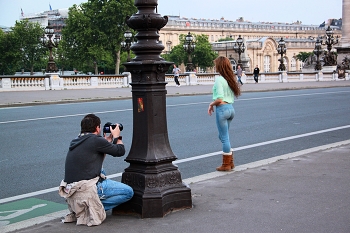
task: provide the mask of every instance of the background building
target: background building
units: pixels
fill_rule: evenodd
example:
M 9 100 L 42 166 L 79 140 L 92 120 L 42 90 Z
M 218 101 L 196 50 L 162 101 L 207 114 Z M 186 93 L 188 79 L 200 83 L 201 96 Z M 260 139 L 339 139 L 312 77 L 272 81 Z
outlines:
M 284 58 L 284 62 L 288 71 L 297 71 L 301 70 L 303 63 L 295 58 L 299 52 L 313 52 L 316 37 L 325 35 L 326 26 L 330 25 L 334 31 L 335 36 L 342 36 L 341 30 L 342 20 L 331 19 L 324 22 L 319 25 L 304 25 L 298 21 L 292 24 L 275 22 L 252 22 L 239 18 L 235 21 L 220 19 L 202 19 L 188 18 L 177 16 L 168 16 L 169 20 L 166 26 L 160 30 L 160 41 L 165 45 L 164 53 L 170 52 L 172 48 L 180 43 L 179 36 L 191 32 L 191 34 L 206 34 L 214 49 L 220 55 L 230 57 L 234 70 L 238 60 L 238 54 L 232 49 L 235 41 L 240 34 L 243 39 L 246 47 L 245 51 L 241 56 L 243 64 L 246 71 L 251 71 L 257 64 L 260 68 L 261 72 L 277 72 L 279 64 L 278 60 L 280 55 L 277 52 L 278 41 L 282 38 L 286 41 L 287 52 Z M 25 15 L 20 19 L 27 19 L 32 22 L 37 22 L 45 28 L 49 23 L 54 28 L 56 33 L 60 34 L 63 27 L 68 16 L 68 8 L 63 9 L 53 10 L 38 13 Z M 218 42 L 218 40 L 231 37 L 231 41 Z
M 282 38 L 286 41 L 287 53 L 284 57 L 286 66 L 288 71 L 300 71 L 303 63 L 296 59 L 296 55 L 300 52 L 312 52 L 314 48 L 316 38 L 325 34 L 327 24 L 319 25 L 304 25 L 300 22 L 296 22 L 292 24 L 271 22 L 250 22 L 240 18 L 235 21 L 226 20 L 222 17 L 220 20 L 198 19 L 190 19 L 177 16 L 169 16 L 168 24 L 159 32 L 161 40 L 165 47 L 164 52 L 170 52 L 172 48 L 180 43 L 179 39 L 179 35 L 191 32 L 191 34 L 203 34 L 207 35 L 215 50 L 220 55 L 230 58 L 235 69 L 238 59 L 238 54 L 232 49 L 235 41 L 239 35 L 244 38 L 244 42 L 246 46 L 246 50 L 241 56 L 245 70 L 252 71 L 252 67 L 259 66 L 262 72 L 277 72 L 279 64 L 278 60 L 280 55 L 277 52 L 278 41 Z M 341 37 L 341 21 L 327 20 L 333 23 L 332 27 L 336 36 Z M 230 41 L 217 42 L 219 39 L 232 38 Z

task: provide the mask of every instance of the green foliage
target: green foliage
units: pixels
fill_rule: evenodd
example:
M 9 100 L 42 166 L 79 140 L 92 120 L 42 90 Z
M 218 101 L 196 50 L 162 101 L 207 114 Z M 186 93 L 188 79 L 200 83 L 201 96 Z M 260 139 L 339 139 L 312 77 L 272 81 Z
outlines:
M 213 51 L 207 35 L 202 34 L 200 35 L 193 35 L 196 46 L 192 55 L 192 62 L 196 67 L 200 67 L 204 69 L 214 66 L 213 60 L 217 57 L 217 52 Z M 172 48 L 170 54 L 162 55 L 166 60 L 174 62 L 176 65 L 185 64 L 188 62 L 188 54 L 184 51 L 183 47 L 185 40 L 186 35 L 182 34 L 179 36 L 180 44 Z
M 85 72 L 94 70 L 94 64 L 103 64 L 109 69 L 115 68 L 117 74 L 119 69 L 119 60 L 120 44 L 124 39 L 123 35 L 127 28 L 125 21 L 126 16 L 130 16 L 136 12 L 136 8 L 133 0 L 91 0 L 78 6 L 74 5 L 69 10 L 69 15 L 65 27 L 62 32 L 64 41 L 62 49 L 70 51 L 63 55 L 76 67 Z
M 209 41 L 207 35 L 197 35 L 195 36 L 196 40 L 196 47 L 194 53 L 193 62 L 196 66 L 201 68 L 205 70 L 206 68 L 215 66 L 214 65 L 214 60 L 217 56 L 216 52 L 212 50 L 212 46 Z
M 231 36 L 231 37 L 221 38 L 217 41 L 219 42 L 226 41 L 231 41 L 235 39 Z
M 296 55 L 297 60 L 304 62 L 308 57 L 313 55 L 313 52 L 298 52 L 300 53 Z
M 13 75 L 15 72 L 17 67 L 16 66 L 17 63 L 20 59 L 19 46 L 19 42 L 15 40 L 13 33 L 11 33 L 5 34 L 0 28 L 0 75 Z
M 32 23 L 27 20 L 22 21 L 17 21 L 11 32 L 4 34 L 1 30 L 0 37 L 0 55 L 1 53 L 0 62 L 0 73 L 3 74 L 13 75 L 15 71 L 19 71 L 23 69 L 32 73 L 44 64 L 43 58 L 45 54 L 46 50 L 41 44 L 40 39 L 44 32 L 38 23 Z
M 43 63 L 43 57 L 47 50 L 41 43 L 41 38 L 44 33 L 44 29 L 40 27 L 39 23 L 32 23 L 27 20 L 20 21 L 16 21 L 15 27 L 13 29 L 15 40 L 19 42 L 21 59 L 20 64 L 23 69 L 30 70 L 32 74 L 34 71 L 34 66 L 38 66 L 40 67 Z

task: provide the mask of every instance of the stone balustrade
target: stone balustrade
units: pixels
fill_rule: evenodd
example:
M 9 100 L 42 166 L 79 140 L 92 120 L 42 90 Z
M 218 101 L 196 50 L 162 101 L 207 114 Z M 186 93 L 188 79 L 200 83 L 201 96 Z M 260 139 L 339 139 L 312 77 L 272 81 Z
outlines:
M 20 75 L 12 76 L 0 76 L 0 91 L 19 91 L 44 90 L 82 89 L 95 88 L 115 88 L 130 87 L 129 83 L 131 83 L 131 73 L 124 73 L 121 75 L 61 75 L 55 73 L 51 74 L 32 76 L 28 75 L 18 76 Z M 342 81 L 349 80 L 349 73 L 346 73 L 345 79 L 338 79 L 338 74 L 335 72 L 285 72 L 263 73 L 259 74 L 259 83 L 293 82 L 331 81 Z M 188 72 L 179 75 L 179 81 L 181 85 L 211 85 L 214 83 L 217 73 L 201 73 Z M 245 83 L 254 83 L 253 74 L 251 73 L 244 73 L 241 80 Z M 165 76 L 165 81 L 168 83 L 167 86 L 175 86 L 174 75 L 170 74 Z

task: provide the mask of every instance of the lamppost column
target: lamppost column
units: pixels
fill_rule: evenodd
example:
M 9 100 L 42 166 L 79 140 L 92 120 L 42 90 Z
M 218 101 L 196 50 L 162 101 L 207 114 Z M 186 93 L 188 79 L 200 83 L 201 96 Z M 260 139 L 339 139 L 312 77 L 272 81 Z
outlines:
M 170 147 L 168 136 L 166 117 L 166 90 L 165 73 L 173 63 L 165 61 L 160 55 L 164 49 L 164 45 L 159 42 L 159 36 L 158 31 L 166 25 L 168 21 L 168 16 L 161 17 L 155 9 L 158 4 L 158 0 L 135 0 L 135 5 L 138 9 L 138 12 L 130 17 L 127 17 L 126 22 L 129 27 L 137 31 L 136 37 L 137 41 L 130 47 L 136 56 L 128 62 L 123 64 L 131 74 L 132 80 L 131 84 L 132 88 L 133 120 L 133 133 L 132 144 L 128 155 L 125 161 L 131 164 L 123 171 L 122 182 L 132 187 L 134 191 L 134 195 L 131 200 L 118 206 L 113 209 L 113 214 L 121 214 L 125 213 L 136 214 L 140 214 L 142 218 L 162 217 L 173 210 L 179 209 L 192 208 L 191 189 L 182 182 L 181 174 L 177 167 L 172 162 L 177 159 Z
M 184 50 L 188 53 L 188 61 L 186 69 L 186 71 L 192 72 L 194 69 L 192 62 L 192 53 L 194 52 L 195 46 L 196 46 L 194 40 L 193 42 L 193 37 L 189 32 L 187 36 L 185 37 L 185 41 L 183 46 Z
M 285 64 L 284 66 L 284 62 L 283 55 L 286 54 L 286 50 L 287 50 L 285 43 L 285 42 L 282 37 L 278 42 L 277 52 L 281 55 L 280 60 L 279 58 L 280 64 L 278 70 L 281 71 L 285 71 L 286 69 Z
M 241 52 L 242 54 L 245 50 L 245 45 L 243 41 L 243 39 L 240 34 L 236 41 L 233 48 L 238 54 L 239 56 L 238 60 L 238 64 L 236 64 L 243 68 L 241 58 Z
M 49 49 L 49 60 L 47 65 L 46 72 L 49 73 L 57 72 L 58 70 L 58 69 L 54 61 L 52 53 L 52 49 L 59 46 L 58 45 L 60 40 L 60 37 L 57 35 L 54 37 L 54 30 L 50 24 L 48 24 L 48 25 L 45 29 L 46 37 L 44 34 L 43 37 L 41 39 L 42 44 Z

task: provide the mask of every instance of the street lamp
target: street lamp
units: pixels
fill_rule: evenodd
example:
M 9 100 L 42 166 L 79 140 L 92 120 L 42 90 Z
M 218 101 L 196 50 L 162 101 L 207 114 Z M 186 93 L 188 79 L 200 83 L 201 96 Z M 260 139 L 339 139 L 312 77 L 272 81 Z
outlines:
M 333 66 L 337 65 L 337 57 L 335 53 L 330 51 L 332 50 L 332 46 L 338 43 L 338 36 L 335 38 L 333 35 L 334 33 L 332 29 L 331 29 L 329 25 L 328 28 L 326 30 L 325 41 L 323 42 L 321 38 L 321 44 L 323 45 L 327 45 L 327 51 L 323 59 L 324 59 L 324 66 Z
M 57 72 L 58 70 L 56 65 L 53 59 L 52 52 L 53 47 L 57 48 L 60 40 L 60 37 L 56 34 L 54 38 L 53 39 L 54 31 L 54 30 L 50 24 L 50 22 L 47 27 L 45 29 L 45 34 L 42 36 L 41 41 L 43 45 L 44 46 L 48 48 L 50 53 L 49 56 L 49 60 L 47 65 L 46 72 L 49 73 Z
M 278 46 L 277 48 L 278 54 L 281 54 L 281 58 L 279 59 L 280 63 L 278 70 L 281 71 L 285 71 L 286 69 L 285 64 L 284 66 L 284 62 L 283 55 L 286 54 L 286 50 L 287 50 L 285 43 L 285 42 L 282 37 L 278 42 Z
M 320 38 L 317 38 L 316 42 L 315 43 L 315 50 L 314 48 L 313 52 L 316 56 L 317 58 L 315 67 L 315 71 L 316 69 L 317 71 L 322 69 L 319 57 L 322 53 L 322 49 L 321 45 L 322 46 Z
M 243 41 L 243 39 L 240 34 L 239 36 L 234 44 L 233 50 L 234 48 L 235 52 L 237 52 L 239 56 L 238 62 L 237 66 L 238 64 L 241 68 L 242 67 L 241 54 L 242 53 L 245 51 L 245 45 Z
M 189 31 L 188 35 L 186 35 L 185 40 L 185 42 L 183 46 L 184 50 L 188 53 L 188 56 L 187 71 L 192 72 L 194 69 L 192 62 L 192 58 L 191 54 L 194 52 L 195 46 L 196 46 L 194 41 L 193 40 L 193 36 L 192 36 Z
M 131 45 L 133 44 L 132 35 L 132 34 L 128 29 L 124 34 L 125 41 L 122 41 L 121 43 L 121 47 L 128 53 L 127 62 L 130 62 L 130 51 Z
M 192 208 L 192 202 L 191 189 L 182 181 L 181 174 L 177 166 L 173 163 L 177 158 L 171 149 L 168 135 L 166 107 L 166 92 L 167 94 L 165 74 L 173 63 L 164 60 L 160 55 L 165 47 L 159 40 L 159 31 L 168 23 L 168 17 L 159 15 L 156 11 L 158 0 L 135 0 L 135 5 L 139 11 L 130 17 L 128 16 L 125 21 L 128 26 L 136 31 L 136 36 L 137 42 L 130 47 L 135 56 L 131 61 L 123 64 L 131 74 L 133 117 L 133 134 L 131 146 L 129 153 L 125 159 L 130 165 L 124 170 L 121 181 L 126 184 L 132 187 L 134 192 L 132 199 L 118 206 L 113 209 L 113 214 L 129 213 L 133 214 L 138 213 L 143 218 L 163 217 L 168 213 L 174 210 Z

